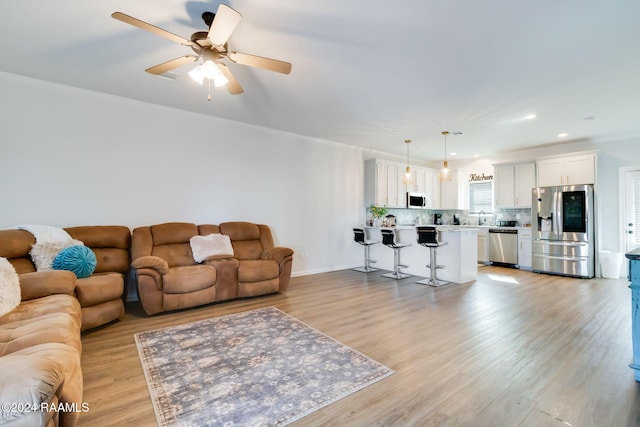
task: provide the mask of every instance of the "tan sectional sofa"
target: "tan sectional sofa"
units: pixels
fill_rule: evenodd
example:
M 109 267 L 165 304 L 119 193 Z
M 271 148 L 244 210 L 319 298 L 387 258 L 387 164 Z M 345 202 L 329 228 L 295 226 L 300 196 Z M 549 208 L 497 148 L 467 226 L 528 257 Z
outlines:
M 105 324 L 124 316 L 125 281 L 131 256 L 139 297 L 145 312 L 149 314 L 206 304 L 212 302 L 267 294 L 286 290 L 290 280 L 293 252 L 290 248 L 275 247 L 269 226 L 244 222 L 229 222 L 218 225 L 197 225 L 189 223 L 170 223 L 136 228 L 132 234 L 126 226 L 89 226 L 65 228 L 68 234 L 92 249 L 97 259 L 96 269 L 91 276 L 79 279 L 70 271 L 36 271 L 29 254 L 35 239 L 30 232 L 14 229 L 0 231 L 0 256 L 8 259 L 19 275 L 22 301 L 16 309 L 0 317 L 0 403 L 12 405 L 0 411 L 0 425 L 15 426 L 74 426 L 82 412 L 87 410 L 82 401 L 83 386 L 81 364 L 81 331 Z M 201 263 L 195 263 L 190 244 L 191 236 L 229 235 L 233 253 L 208 257 Z M 61 405 L 70 410 L 50 410 Z
M 86 226 L 65 228 L 65 231 L 73 238 L 81 241 L 95 253 L 97 261 L 96 268 L 93 274 L 89 277 L 78 279 L 74 292 L 82 308 L 82 330 L 91 329 L 120 318 L 124 315 L 124 304 L 125 276 L 129 268 L 129 252 L 131 237 L 131 233 L 128 227 L 122 226 L 111 225 L 107 226 Z M 32 245 L 36 242 L 33 234 L 24 230 L 0 230 L 0 256 L 9 259 L 18 273 L 35 272 L 36 268 L 29 255 Z
M 144 311 L 148 314 L 153 314 L 237 298 L 256 296 L 287 290 L 291 274 L 293 250 L 275 246 L 270 228 L 265 225 L 246 222 L 228 222 L 217 225 L 208 224 L 202 225 L 174 222 L 135 228 L 132 233 L 131 264 L 135 271 L 138 294 Z M 190 241 L 193 236 L 205 236 L 211 234 L 221 234 L 229 236 L 234 254 L 211 256 L 202 263 L 195 263 Z
M 0 401 L 3 405 L 0 415 L 0 424 L 10 426 L 74 426 L 83 409 L 82 404 L 83 383 L 81 367 L 81 307 L 74 295 L 76 280 L 74 273 L 67 271 L 43 271 L 19 275 L 22 300 L 18 307 L 0 318 Z M 51 410 L 61 404 L 70 411 Z

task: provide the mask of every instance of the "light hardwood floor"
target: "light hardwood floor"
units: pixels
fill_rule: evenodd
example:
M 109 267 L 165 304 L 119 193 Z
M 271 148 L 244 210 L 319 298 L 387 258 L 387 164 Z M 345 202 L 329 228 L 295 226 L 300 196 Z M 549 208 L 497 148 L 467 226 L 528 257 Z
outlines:
M 134 333 L 272 305 L 395 370 L 395 374 L 302 419 L 293 426 L 512 426 L 534 427 L 640 426 L 640 385 L 634 381 L 633 371 L 628 366 L 631 360 L 631 302 L 626 280 L 580 280 L 497 267 L 481 267 L 476 282 L 433 288 L 415 284 L 416 277 L 396 281 L 380 277 L 380 272 L 364 274 L 348 270 L 294 278 L 287 293 L 221 303 L 147 318 L 136 303 L 130 303 L 124 320 L 83 335 L 84 401 L 90 404 L 90 411 L 80 415 L 80 426 L 154 426 L 156 421 L 133 337 Z

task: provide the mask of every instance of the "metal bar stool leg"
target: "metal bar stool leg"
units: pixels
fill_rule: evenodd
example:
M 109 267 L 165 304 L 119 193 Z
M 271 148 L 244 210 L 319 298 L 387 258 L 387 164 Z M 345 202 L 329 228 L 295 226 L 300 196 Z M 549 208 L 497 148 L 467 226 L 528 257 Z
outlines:
M 430 265 L 426 266 L 430 269 L 430 278 L 415 282 L 421 284 L 437 287 L 450 283 L 444 281 L 436 279 L 436 270 L 439 268 L 443 268 L 443 266 L 438 266 L 436 262 L 436 251 L 437 247 L 429 247 L 430 253 Z
M 400 247 L 394 248 L 394 270 L 392 273 L 388 273 L 381 275 L 384 277 L 396 279 L 402 279 L 412 276 L 409 274 L 403 273 L 400 271 L 400 267 L 407 267 L 407 266 L 400 264 Z

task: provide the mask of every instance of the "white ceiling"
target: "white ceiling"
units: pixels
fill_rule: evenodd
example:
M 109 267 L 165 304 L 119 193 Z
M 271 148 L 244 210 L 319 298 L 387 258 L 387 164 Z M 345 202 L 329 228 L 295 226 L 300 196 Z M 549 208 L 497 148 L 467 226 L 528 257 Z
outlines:
M 143 69 L 189 53 L 190 49 L 111 18 L 111 12 L 120 11 L 187 38 L 194 32 L 206 30 L 200 13 L 217 10 L 218 2 L 171 0 L 112 0 L 74 1 L 25 0 L 0 2 L 1 71 L 304 135 L 404 155 L 404 139 L 412 139 L 411 156 L 434 161 L 443 157 L 442 130 L 464 132 L 448 138 L 448 148 L 462 158 L 540 145 L 579 140 L 609 141 L 640 136 L 640 0 L 540 0 L 531 2 L 508 0 L 407 0 L 389 1 L 233 0 L 226 3 L 244 15 L 229 41 L 230 49 L 292 62 L 293 70 L 289 76 L 231 63 L 230 67 L 246 93 L 231 97 L 223 87 L 213 90 L 213 102 L 207 102 L 207 88 L 195 85 L 186 74 L 193 64 L 173 70 L 178 77 L 173 81 L 146 74 Z M 537 119 L 523 120 L 527 114 L 537 114 Z M 561 131 L 569 134 L 563 139 L 556 137 Z

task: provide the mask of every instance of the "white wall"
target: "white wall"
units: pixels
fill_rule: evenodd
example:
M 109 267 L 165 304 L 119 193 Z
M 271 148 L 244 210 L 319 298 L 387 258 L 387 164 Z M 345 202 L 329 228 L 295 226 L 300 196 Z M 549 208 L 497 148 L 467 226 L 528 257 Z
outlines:
M 272 228 L 276 244 L 291 247 L 295 251 L 293 271 L 296 275 L 342 268 L 359 264 L 362 250 L 352 242 L 351 227 L 363 219 L 363 183 L 364 169 L 362 149 L 292 134 L 27 79 L 0 73 L 0 91 L 3 95 L 0 107 L 0 190 L 3 196 L 0 211 L 0 229 L 31 222 L 59 226 L 118 224 L 133 227 L 172 221 L 207 223 L 242 220 L 268 224 Z

